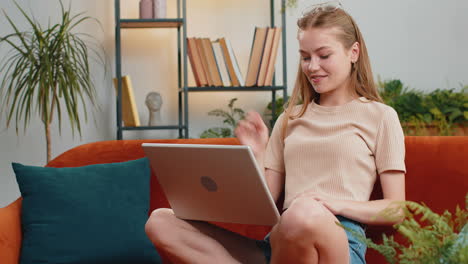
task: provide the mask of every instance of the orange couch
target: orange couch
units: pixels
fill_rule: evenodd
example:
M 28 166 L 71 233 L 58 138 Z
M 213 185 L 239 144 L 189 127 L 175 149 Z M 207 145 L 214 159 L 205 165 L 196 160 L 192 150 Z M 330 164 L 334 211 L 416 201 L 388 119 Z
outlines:
M 463 205 L 465 194 L 468 189 L 468 137 L 406 137 L 406 163 L 407 167 L 406 184 L 407 199 L 419 202 L 422 201 L 439 213 L 447 209 L 453 210 L 457 204 Z M 136 140 L 106 141 L 87 144 L 76 147 L 62 154 L 50 162 L 47 166 L 54 167 L 73 167 L 99 163 L 120 162 L 145 156 L 140 145 L 144 142 L 214 144 L 240 144 L 236 139 L 229 139 L 184 139 L 162 140 Z M 21 227 L 20 223 L 21 197 L 6 207 L 0 209 L 0 248 L 1 264 L 7 264 L 18 263 L 21 241 Z M 269 227 L 232 224 L 219 224 L 224 227 L 249 237 L 260 239 L 269 231 Z M 150 208 L 170 207 L 154 175 L 151 177 L 151 195 Z M 367 231 L 368 237 L 379 240 L 383 231 L 390 235 L 395 233 L 391 227 L 368 227 Z M 371 249 L 366 256 L 368 263 L 385 263 L 384 259 Z M 371 197 L 375 199 L 382 196 L 378 182 Z

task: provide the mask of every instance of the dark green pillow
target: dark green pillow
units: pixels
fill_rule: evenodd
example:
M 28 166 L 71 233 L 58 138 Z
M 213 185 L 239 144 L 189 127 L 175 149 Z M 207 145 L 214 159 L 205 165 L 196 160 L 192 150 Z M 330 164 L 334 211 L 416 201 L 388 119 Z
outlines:
M 144 231 L 144 226 L 148 217 L 150 169 L 148 160 L 145 158 L 126 162 L 92 165 L 83 167 L 59 168 L 27 166 L 16 163 L 12 163 L 23 199 L 21 216 L 23 237 L 20 258 L 20 264 L 53 263 L 103 263 L 137 263 L 141 264 L 152 263 L 161 263 L 161 259 Z

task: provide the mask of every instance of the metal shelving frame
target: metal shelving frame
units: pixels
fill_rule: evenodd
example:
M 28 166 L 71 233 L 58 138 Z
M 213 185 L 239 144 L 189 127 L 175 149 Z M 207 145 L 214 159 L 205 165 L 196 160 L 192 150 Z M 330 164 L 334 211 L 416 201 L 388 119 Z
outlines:
M 120 10 L 120 0 L 115 0 L 115 30 L 116 64 L 117 92 L 117 102 L 116 106 L 117 118 L 117 140 L 123 139 L 123 130 L 168 130 L 173 129 L 179 131 L 179 138 L 189 138 L 189 102 L 188 94 L 192 92 L 248 92 L 271 91 L 272 99 L 272 120 L 276 119 L 276 92 L 283 90 L 283 98 L 287 98 L 287 76 L 286 67 L 287 63 L 286 48 L 286 33 L 285 0 L 281 0 L 282 53 L 282 63 L 283 85 L 276 85 L 276 78 L 273 78 L 273 86 L 253 87 L 200 87 L 188 86 L 187 36 L 186 5 L 186 0 L 177 0 L 177 18 L 167 19 L 121 19 Z M 122 121 L 122 76 L 121 29 L 134 29 L 135 28 L 173 28 L 177 29 L 178 47 L 177 51 L 178 63 L 178 125 L 158 126 L 145 126 L 131 127 L 123 126 Z M 273 28 L 275 25 L 275 0 L 270 0 L 270 23 Z

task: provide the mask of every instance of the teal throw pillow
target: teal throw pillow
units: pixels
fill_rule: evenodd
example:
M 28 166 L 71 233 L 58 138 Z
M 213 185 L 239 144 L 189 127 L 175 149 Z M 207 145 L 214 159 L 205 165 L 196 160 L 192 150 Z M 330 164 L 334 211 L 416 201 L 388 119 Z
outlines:
M 20 264 L 52 263 L 123 264 L 134 264 L 161 263 L 160 257 L 145 233 L 144 226 L 148 217 L 150 168 L 147 158 L 125 162 L 93 165 L 81 167 L 59 168 L 27 166 L 16 163 L 12 163 L 23 199 L 21 216 L 23 237 L 20 258 Z

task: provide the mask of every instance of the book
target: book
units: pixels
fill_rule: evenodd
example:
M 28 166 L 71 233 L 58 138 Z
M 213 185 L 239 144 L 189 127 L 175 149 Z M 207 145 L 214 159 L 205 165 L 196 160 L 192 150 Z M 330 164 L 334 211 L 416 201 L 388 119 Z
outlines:
M 267 86 L 272 86 L 273 84 L 273 79 L 275 70 L 276 60 L 278 52 L 279 44 L 282 34 L 282 29 L 281 27 L 277 27 L 276 26 L 271 50 L 271 54 L 269 59 L 267 71 L 264 85 Z
M 217 40 L 213 42 L 212 41 L 212 45 L 217 65 L 220 73 L 223 86 L 227 87 L 231 85 L 226 63 L 224 58 L 223 53 L 220 42 Z
M 275 32 L 275 28 L 274 28 L 269 27 L 267 31 L 267 34 L 263 51 L 262 59 L 261 62 L 258 76 L 257 81 L 257 86 L 264 86 L 265 84 L 265 80 L 268 66 L 271 53 L 272 49 L 273 40 Z
M 223 85 L 219 71 L 216 61 L 213 49 L 211 42 L 209 38 L 203 38 L 202 41 L 203 49 L 204 49 L 208 67 L 208 70 L 212 80 L 214 86 L 223 86 Z
M 193 38 L 187 38 L 187 44 L 188 48 L 187 49 L 190 62 L 195 81 L 197 86 L 207 86 L 208 82 L 206 77 L 206 73 L 204 71 L 200 55 L 196 44 L 196 40 Z
M 138 111 L 136 104 L 131 81 L 130 76 L 122 76 L 122 117 L 124 124 L 124 126 L 129 127 L 135 127 L 140 126 L 140 122 L 139 118 Z M 118 83 L 117 78 L 113 78 L 115 89 L 118 95 Z
M 245 82 L 245 86 L 256 86 L 261 62 L 268 28 L 264 28 L 256 27 L 255 29 L 252 47 L 250 55 L 249 63 Z
M 202 65 L 203 71 L 205 74 L 207 81 L 207 85 L 209 86 L 213 86 L 214 84 L 213 80 L 209 71 L 208 62 L 205 54 L 205 50 L 203 47 L 203 42 L 201 38 L 195 38 L 196 46 L 199 52 L 200 57 Z
M 223 53 L 227 67 L 230 79 L 233 86 L 244 86 L 245 84 L 241 71 L 238 64 L 237 59 L 234 52 L 231 44 L 229 40 L 225 38 L 220 38 L 219 41 L 221 47 L 223 51 Z

